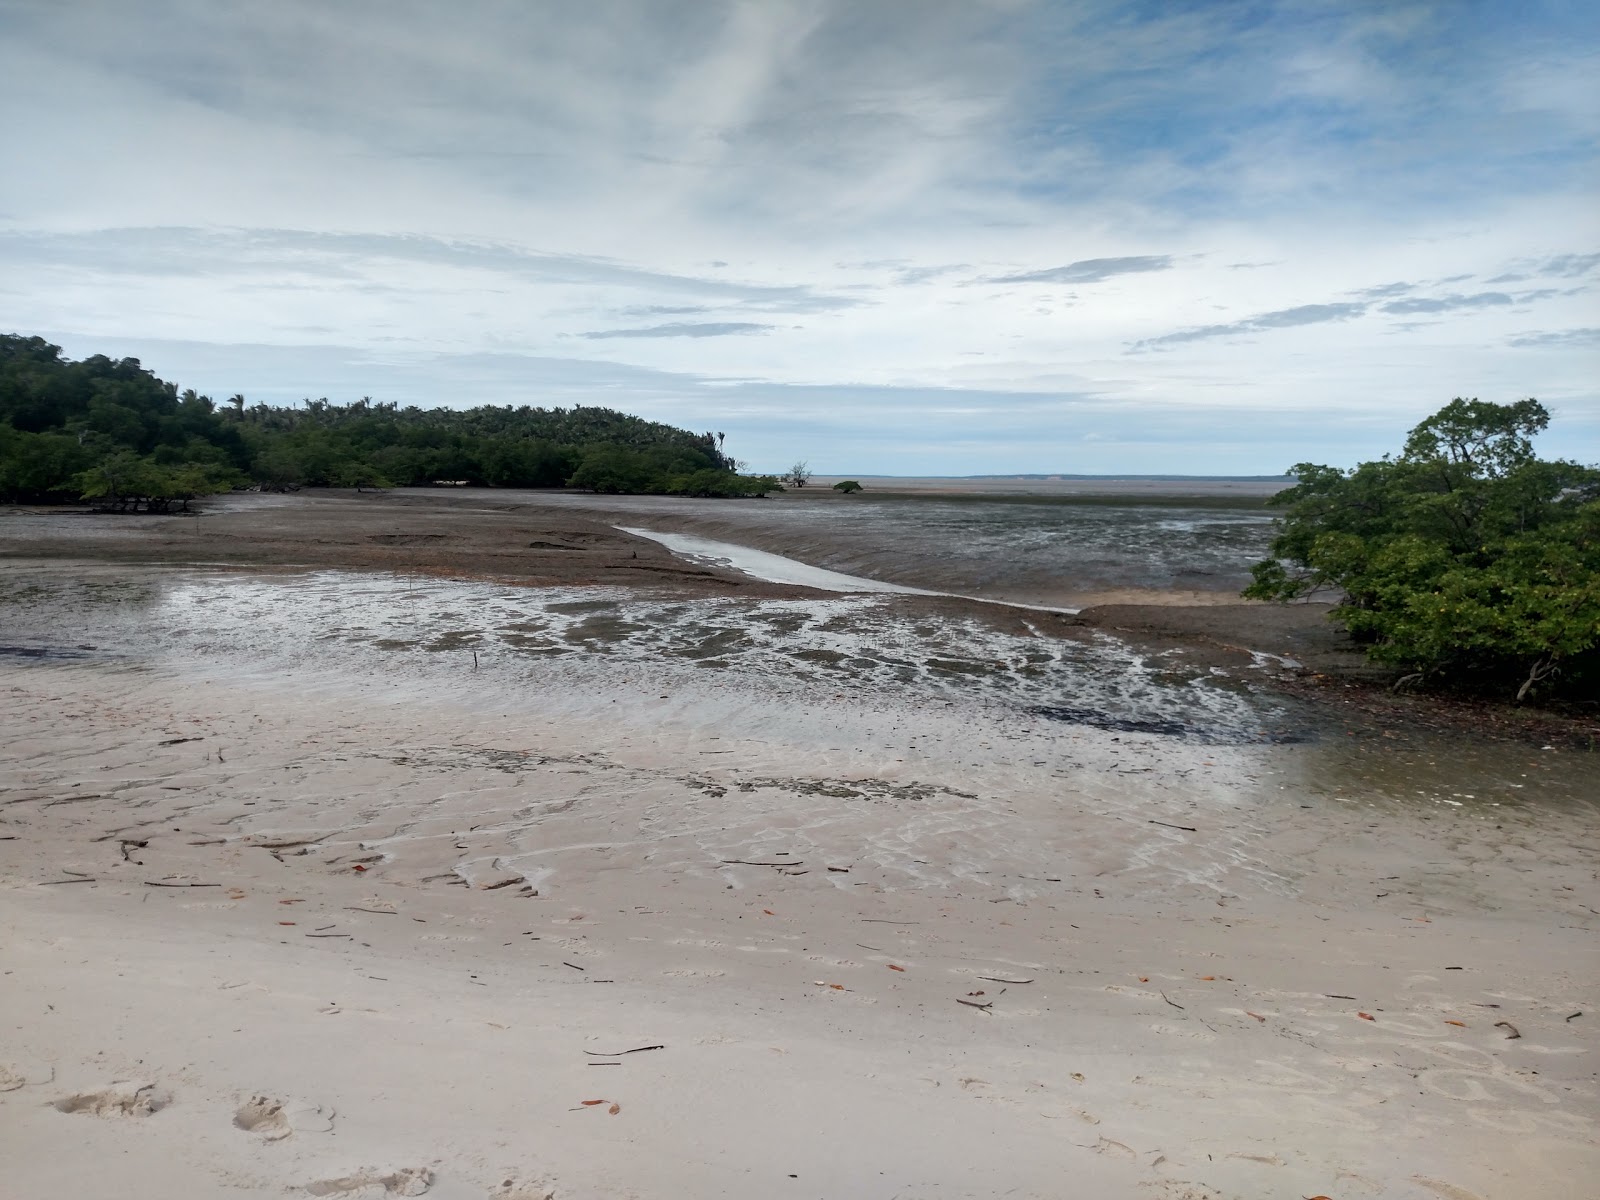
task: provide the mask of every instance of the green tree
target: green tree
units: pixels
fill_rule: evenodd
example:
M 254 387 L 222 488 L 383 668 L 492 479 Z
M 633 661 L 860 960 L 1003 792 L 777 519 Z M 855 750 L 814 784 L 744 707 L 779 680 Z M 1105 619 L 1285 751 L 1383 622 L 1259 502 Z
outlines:
M 1345 471 L 1309 463 L 1291 469 L 1299 482 L 1271 501 L 1284 509 L 1268 560 L 1256 564 L 1246 597 L 1287 601 L 1328 590 L 1340 599 L 1333 613 L 1378 661 L 1401 669 L 1407 682 L 1426 681 L 1524 698 L 1530 693 L 1592 695 L 1600 678 L 1600 470 L 1573 462 L 1537 459 L 1531 440 L 1549 424 L 1549 413 L 1534 399 L 1503 405 L 1458 398 L 1413 428 L 1400 454 Z
M 843 494 L 852 494 L 864 490 L 863 485 L 854 480 L 843 480 L 832 485 L 832 489 Z

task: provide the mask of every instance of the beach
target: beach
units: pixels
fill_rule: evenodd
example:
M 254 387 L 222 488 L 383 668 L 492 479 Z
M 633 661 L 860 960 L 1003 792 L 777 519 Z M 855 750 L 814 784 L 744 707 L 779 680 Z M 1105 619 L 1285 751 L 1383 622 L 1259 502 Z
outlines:
M 122 519 L 15 513 L 0 520 L 1 841 L 0 1142 L 18 1196 L 863 1197 L 1301 1197 L 1490 1200 L 1576 1196 L 1599 1166 L 1592 902 L 1600 811 L 1591 755 L 1571 747 L 1388 725 L 1271 686 L 1295 662 L 1348 660 L 1313 611 L 1269 620 L 1211 587 L 1204 606 L 1184 602 L 1203 560 L 1176 559 L 1163 577 L 1048 588 L 1026 575 L 962 576 L 943 595 L 825 592 L 751 576 L 616 528 L 668 526 L 663 505 L 474 494 L 235 498 L 198 517 Z M 790 554 L 819 524 L 735 508 L 674 519 L 675 531 Z M 832 552 L 796 556 L 836 571 L 859 560 L 869 531 L 843 526 Z M 931 582 L 909 550 L 878 576 L 908 588 Z

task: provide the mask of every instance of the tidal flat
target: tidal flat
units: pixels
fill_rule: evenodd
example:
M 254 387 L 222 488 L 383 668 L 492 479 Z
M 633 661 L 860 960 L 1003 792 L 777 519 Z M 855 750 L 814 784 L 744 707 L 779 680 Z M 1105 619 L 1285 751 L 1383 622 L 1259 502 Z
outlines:
M 1302 625 L 1236 624 L 1237 645 L 1132 642 L 1071 615 L 1017 605 L 1118 595 L 1171 604 L 1198 589 L 1228 621 L 1233 582 L 1267 534 L 1255 511 L 1155 506 L 1107 533 L 1103 505 L 1061 506 L 1060 535 L 1029 544 L 1016 517 L 958 536 L 974 505 L 928 501 L 921 538 L 834 499 L 730 505 L 482 493 L 237 498 L 198 518 L 0 516 L 0 918 L 5 928 L 0 1083 L 12 1186 L 29 1195 L 63 1153 L 94 1158 L 120 1194 L 545 1196 L 1220 1197 L 1555 1197 L 1598 1168 L 1593 897 L 1600 800 L 1592 756 L 1568 747 L 1374 723 L 1271 686 L 1295 651 L 1337 653 Z M 696 534 L 910 587 L 970 593 L 979 582 L 1003 603 L 891 593 L 824 592 L 752 578 L 617 530 L 619 524 Z M 1108 564 L 1067 577 L 1063 564 L 1099 544 Z

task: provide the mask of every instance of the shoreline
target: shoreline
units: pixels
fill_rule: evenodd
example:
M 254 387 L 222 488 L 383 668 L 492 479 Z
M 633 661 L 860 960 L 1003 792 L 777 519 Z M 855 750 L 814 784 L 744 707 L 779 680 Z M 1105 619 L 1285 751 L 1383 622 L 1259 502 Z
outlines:
M 8 987 L 0 1016 L 17 1033 L 0 1058 L 14 1187 L 49 1195 L 55 1162 L 82 1159 L 78 1176 L 140 1200 L 185 1192 L 590 1200 L 622 1195 L 954 1197 L 1005 1190 L 1047 1200 L 1067 1175 L 1099 1196 L 1252 1200 L 1267 1193 L 1417 1200 L 1549 1195 L 1600 1166 L 1592 1125 L 1594 1026 L 1580 1018 L 1591 917 L 1578 902 L 1600 816 L 1574 765 L 1554 755 L 1507 773 L 1502 756 L 1434 762 L 1428 748 L 1313 743 L 1220 745 L 1056 724 L 984 707 L 809 689 L 800 696 L 687 682 L 676 689 L 586 660 L 558 689 L 493 670 L 414 677 L 405 659 L 359 673 L 324 654 L 293 672 L 224 645 L 207 659 L 6 663 L 0 705 L 14 776 L 1 792 L 0 888 Z
M 800 584 L 768 582 L 727 567 L 686 560 L 655 541 L 619 531 L 618 523 L 638 524 L 640 514 L 608 507 L 608 498 L 479 489 L 385 493 L 245 494 L 219 498 L 197 515 L 135 516 L 20 508 L 0 509 L 0 563 L 40 558 L 258 571 L 356 570 L 426 578 L 471 578 L 531 587 L 622 586 L 693 596 L 796 599 L 819 594 Z M 1176 651 L 1201 668 L 1254 672 L 1256 682 L 1362 723 L 1412 724 L 1523 741 L 1558 739 L 1577 748 L 1593 748 L 1600 733 L 1600 715 L 1528 708 L 1429 693 L 1389 694 L 1394 672 L 1372 665 L 1343 632 L 1326 621 L 1329 604 L 1274 605 L 1241 600 L 1232 592 L 1120 587 L 1076 592 L 1069 599 L 1014 589 L 993 597 L 939 593 L 929 597 L 952 611 L 966 610 L 1004 623 L 1006 608 L 1052 617 L 1059 636 L 1082 637 L 1102 631 L 1150 652 Z M 726 537 L 730 531 L 662 505 L 655 523 Z M 820 495 L 797 501 L 849 505 L 852 498 Z

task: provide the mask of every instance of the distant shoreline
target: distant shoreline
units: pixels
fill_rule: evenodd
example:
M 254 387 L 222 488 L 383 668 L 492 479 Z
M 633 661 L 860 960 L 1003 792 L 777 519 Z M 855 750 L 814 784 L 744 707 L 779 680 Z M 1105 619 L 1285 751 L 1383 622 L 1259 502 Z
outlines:
M 1259 505 L 1296 482 L 1288 477 L 1018 475 L 946 477 L 940 476 L 815 476 L 799 494 L 830 491 L 834 484 L 850 478 L 861 484 L 866 493 L 885 495 L 930 495 L 1000 499 L 1021 498 L 1070 502 L 1180 502 L 1234 504 L 1244 501 Z

